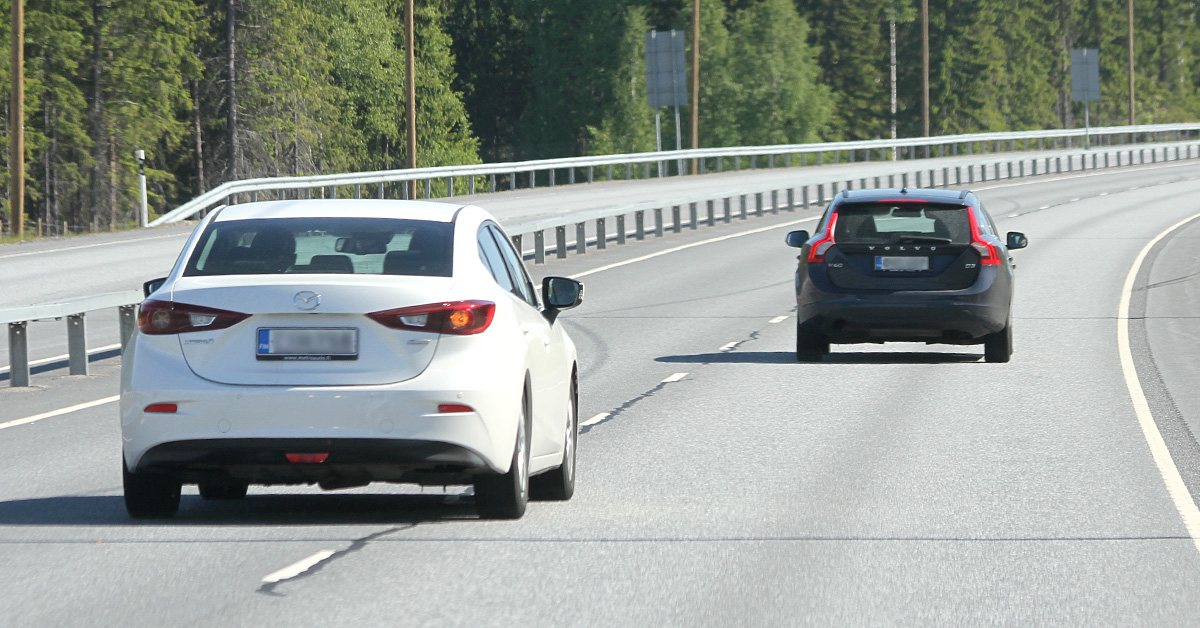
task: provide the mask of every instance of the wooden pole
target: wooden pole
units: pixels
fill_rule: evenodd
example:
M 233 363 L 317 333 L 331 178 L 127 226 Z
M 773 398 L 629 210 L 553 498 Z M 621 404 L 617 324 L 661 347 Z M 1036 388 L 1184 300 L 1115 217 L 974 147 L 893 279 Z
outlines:
M 1128 42 L 1129 64 L 1129 125 L 1135 125 L 1135 80 L 1134 69 L 1135 65 L 1134 40 L 1134 0 L 1128 0 Z
M 699 149 L 699 134 L 698 130 L 699 112 L 699 85 L 700 31 L 699 22 L 700 0 L 693 0 L 692 31 L 692 48 L 691 63 L 692 67 L 691 114 L 691 149 Z M 691 163 L 691 173 L 699 174 L 697 158 L 692 158 Z
M 929 72 L 929 19 L 928 0 L 921 0 L 921 11 L 922 27 L 921 31 L 922 43 L 922 108 L 923 136 L 928 137 L 930 133 Z
M 24 208 L 24 180 L 25 176 L 24 149 L 24 73 L 23 69 L 24 25 L 24 13 L 23 0 L 12 0 L 11 8 L 12 36 L 11 74 L 12 80 L 11 98 L 10 183 L 10 203 L 11 227 L 16 238 L 23 238 Z
M 414 0 L 406 0 L 405 32 L 406 40 L 406 79 L 407 89 L 406 108 L 407 130 L 407 168 L 417 168 L 417 159 L 415 89 L 415 40 L 414 17 Z M 411 200 L 416 198 L 417 188 L 417 182 L 413 180 L 406 182 L 409 190 L 408 196 Z

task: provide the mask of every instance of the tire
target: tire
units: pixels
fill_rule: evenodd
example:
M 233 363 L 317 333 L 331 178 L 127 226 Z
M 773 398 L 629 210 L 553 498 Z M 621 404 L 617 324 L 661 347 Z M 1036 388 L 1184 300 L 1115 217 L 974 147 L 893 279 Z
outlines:
M 526 395 L 522 401 L 513 455 L 508 472 L 503 474 L 479 476 L 474 482 L 476 506 L 480 516 L 489 519 L 520 519 L 525 511 L 529 496 L 529 481 L 528 468 L 529 456 L 528 433 L 528 399 Z
M 1012 325 L 1010 321 L 1001 331 L 985 336 L 984 343 L 985 361 L 989 363 L 1005 363 L 1009 362 L 1013 349 Z
M 815 362 L 820 361 L 822 357 L 830 352 L 830 342 L 828 338 L 810 328 L 797 323 L 797 340 L 796 353 L 798 362 Z
M 248 482 L 230 479 L 218 482 L 200 482 L 198 486 L 199 492 L 201 497 L 206 500 L 235 500 L 244 498 L 248 490 Z
M 530 479 L 530 498 L 534 500 L 563 501 L 570 500 L 574 492 L 576 465 L 576 455 L 578 439 L 578 415 L 577 384 L 573 378 L 570 391 L 563 460 L 560 466 Z
M 181 482 L 170 475 L 164 474 L 130 472 L 123 459 L 122 463 L 124 499 L 128 514 L 134 519 L 169 518 L 176 514 L 180 504 Z

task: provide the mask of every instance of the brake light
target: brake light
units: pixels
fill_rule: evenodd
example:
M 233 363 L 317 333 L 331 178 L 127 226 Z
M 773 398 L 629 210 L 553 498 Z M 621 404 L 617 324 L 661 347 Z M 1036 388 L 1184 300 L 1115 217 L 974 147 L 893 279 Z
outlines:
M 825 260 L 825 254 L 835 243 L 834 236 L 838 215 L 837 213 L 833 213 L 826 229 L 822 236 L 810 247 L 807 262 L 810 263 L 823 263 Z
M 178 408 L 177 404 L 171 403 L 158 403 L 156 404 L 152 404 L 145 407 L 144 412 L 149 413 L 176 413 Z
M 983 265 L 997 265 L 1001 264 L 999 252 L 996 246 L 983 239 L 973 208 L 968 208 L 968 215 L 971 232 L 971 246 L 976 249 L 980 256 L 980 263 Z
M 495 310 L 495 304 L 487 301 L 470 300 L 422 305 L 370 313 L 368 317 L 390 328 L 414 331 L 460 335 L 478 334 L 486 330 L 492 321 Z
M 250 317 L 246 314 L 201 306 L 156 300 L 145 300 L 140 306 L 138 316 L 138 327 L 142 333 L 152 335 L 161 335 L 222 329 L 230 327 Z
M 438 408 L 438 412 L 443 414 L 448 413 L 468 413 L 475 412 L 473 408 L 467 405 L 461 404 L 439 404 Z
M 285 457 L 289 462 L 297 464 L 319 464 L 325 462 L 329 456 L 329 453 L 285 453 Z

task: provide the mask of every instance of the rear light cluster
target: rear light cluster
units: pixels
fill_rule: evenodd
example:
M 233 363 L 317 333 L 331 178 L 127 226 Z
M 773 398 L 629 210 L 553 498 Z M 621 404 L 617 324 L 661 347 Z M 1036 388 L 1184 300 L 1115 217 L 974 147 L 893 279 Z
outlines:
M 810 246 L 807 263 L 821 263 L 825 262 L 825 254 L 835 243 L 834 236 L 838 215 L 836 212 L 831 215 L 829 223 L 826 229 L 819 239 Z
M 157 300 L 147 300 L 142 302 L 138 315 L 138 327 L 142 333 L 152 335 L 162 335 L 222 329 L 230 327 L 248 318 L 249 314 L 235 312 L 200 306 Z
M 495 311 L 495 304 L 487 301 L 470 300 L 422 305 L 383 311 L 367 314 L 369 318 L 389 328 L 405 330 L 458 335 L 469 335 L 481 333 L 486 330 L 492 321 Z
M 968 214 L 971 233 L 971 246 L 976 249 L 980 256 L 980 263 L 983 265 L 999 265 L 1001 262 L 999 252 L 996 246 L 984 240 L 981 232 L 973 209 L 968 208 Z

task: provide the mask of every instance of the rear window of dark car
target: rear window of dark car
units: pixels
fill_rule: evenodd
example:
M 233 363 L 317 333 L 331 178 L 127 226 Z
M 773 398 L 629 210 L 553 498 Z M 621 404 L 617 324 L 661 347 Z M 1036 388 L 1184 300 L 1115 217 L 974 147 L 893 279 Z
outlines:
M 883 203 L 842 204 L 837 210 L 838 216 L 834 237 L 837 243 L 872 244 L 893 244 L 902 242 L 956 244 L 968 244 L 970 240 L 970 226 L 967 208 L 963 206 L 927 203 Z
M 438 276 L 449 277 L 452 272 L 452 227 L 451 223 L 394 219 L 329 217 L 325 218 L 280 218 L 211 222 L 202 235 L 184 271 L 185 276 L 268 274 L 366 274 Z

